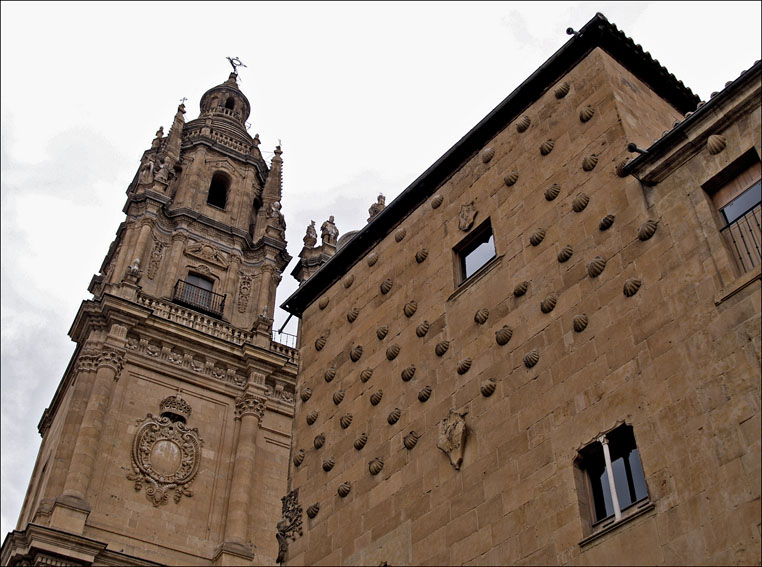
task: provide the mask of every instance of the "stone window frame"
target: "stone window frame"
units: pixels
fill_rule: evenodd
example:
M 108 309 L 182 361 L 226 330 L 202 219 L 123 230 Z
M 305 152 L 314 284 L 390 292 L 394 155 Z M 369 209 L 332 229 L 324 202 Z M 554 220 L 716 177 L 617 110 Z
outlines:
M 491 221 L 489 217 L 478 226 L 453 247 L 455 280 L 456 289 L 462 288 L 465 285 L 480 278 L 480 276 L 488 270 L 500 258 L 497 252 L 495 235 L 491 225 Z M 493 255 L 485 261 L 470 274 L 466 275 L 466 258 L 482 245 L 492 240 Z
M 729 284 L 722 288 L 715 296 L 715 305 L 720 304 L 736 294 L 758 279 L 760 279 L 762 264 L 758 264 L 745 271 L 741 266 L 731 245 L 722 233 L 722 229 L 726 226 L 725 218 L 721 209 L 733 200 L 724 196 L 723 191 L 732 190 L 733 185 L 738 183 L 744 176 L 749 177 L 749 172 L 754 166 L 762 167 L 762 161 L 755 147 L 751 147 L 741 154 L 717 173 L 700 185 L 701 191 L 711 210 L 717 229 L 716 237 L 708 239 L 713 256 L 718 259 L 720 266 L 725 266 L 724 273 L 730 274 Z M 740 192 L 732 196 L 736 197 L 754 186 L 754 182 L 750 180 L 750 185 Z M 759 175 L 759 169 L 750 175 Z
M 573 464 L 574 473 L 584 537 L 579 543 L 581 547 L 642 516 L 655 509 L 655 505 L 651 498 L 642 461 L 638 456 L 640 471 L 645 487 L 645 495 L 638 498 L 623 509 L 619 507 L 618 500 L 616 496 L 616 482 L 613 471 L 610 467 L 611 460 L 609 446 L 609 437 L 614 437 L 614 441 L 621 435 L 624 428 L 630 428 L 634 449 L 638 448 L 633 426 L 625 422 L 621 422 L 608 431 L 599 435 L 589 443 L 578 449 Z M 606 469 L 607 477 L 614 486 L 614 490 L 609 486 L 609 498 L 612 502 L 613 514 L 599 520 L 595 520 L 595 505 L 592 485 L 588 469 L 591 449 L 595 449 L 597 444 L 601 446 Z
M 206 201 L 206 205 L 220 210 L 225 210 L 228 204 L 230 191 L 232 184 L 232 177 L 227 172 L 220 170 L 216 170 L 212 175 L 210 182 Z M 220 201 L 224 202 L 220 205 Z

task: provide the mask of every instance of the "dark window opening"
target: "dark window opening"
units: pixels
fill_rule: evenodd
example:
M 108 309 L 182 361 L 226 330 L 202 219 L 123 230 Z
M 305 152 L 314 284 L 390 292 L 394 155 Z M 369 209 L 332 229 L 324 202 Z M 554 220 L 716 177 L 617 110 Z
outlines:
M 496 256 L 493 233 L 491 227 L 490 220 L 488 219 L 478 227 L 454 248 L 457 260 L 458 280 L 459 285 L 463 283 Z
M 226 174 L 222 172 L 215 172 L 212 178 L 208 194 L 207 204 L 223 209 L 225 208 L 230 184 L 230 177 Z
M 622 512 L 647 499 L 648 494 L 644 475 L 632 428 L 627 425 L 622 425 L 602 437 L 608 447 L 611 472 L 605 454 L 604 443 L 598 440 L 580 450 L 580 459 L 579 465 L 586 475 L 593 526 L 613 517 L 620 516 Z M 613 476 L 613 490 L 610 480 Z M 614 499 L 616 493 L 616 504 Z
M 225 106 L 226 109 L 233 110 L 235 105 L 235 102 L 233 97 L 229 97 L 226 101 Z
M 210 279 L 197 274 L 189 273 L 184 280 L 178 280 L 175 286 L 174 297 L 174 301 L 220 318 L 224 312 L 225 295 L 218 294 L 213 292 L 214 282 Z

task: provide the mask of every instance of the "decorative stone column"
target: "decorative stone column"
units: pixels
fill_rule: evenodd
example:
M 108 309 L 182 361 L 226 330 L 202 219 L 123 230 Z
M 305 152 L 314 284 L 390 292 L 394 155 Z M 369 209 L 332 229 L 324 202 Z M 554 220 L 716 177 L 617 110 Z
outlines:
M 271 283 L 276 272 L 275 266 L 271 264 L 264 264 L 261 268 L 261 277 L 260 284 L 257 307 L 257 315 L 265 315 L 269 317 L 270 299 L 270 293 Z
M 122 370 L 124 362 L 123 355 L 116 349 L 106 346 L 97 356 L 95 364 L 97 369 L 80 427 L 66 478 L 62 495 L 56 499 L 56 506 L 51 517 L 51 526 L 81 534 L 84 528 L 84 522 L 90 509 L 85 499 L 86 492 L 91 479 L 101 435 L 104 425 L 104 418 L 108 408 L 114 383 Z
M 240 560 L 253 560 L 254 554 L 248 542 L 248 517 L 250 508 L 251 480 L 253 474 L 257 435 L 265 410 L 265 398 L 246 391 L 235 400 L 235 419 L 241 421 L 238 437 L 225 527 L 225 542 L 220 546 L 215 563 L 222 565 L 237 564 Z
M 151 232 L 151 222 L 147 220 L 143 220 L 139 230 L 138 239 L 134 251 L 135 258 L 139 258 L 142 266 L 148 267 L 148 261 L 145 257 L 144 259 L 146 246 Z M 134 259 L 127 261 L 131 264 Z
M 179 268 L 183 255 L 185 244 L 187 239 L 185 235 L 181 234 L 174 234 L 172 237 L 172 243 L 169 258 L 168 266 L 164 274 L 163 295 L 172 299 L 174 291 L 174 287 L 178 279 L 180 279 Z

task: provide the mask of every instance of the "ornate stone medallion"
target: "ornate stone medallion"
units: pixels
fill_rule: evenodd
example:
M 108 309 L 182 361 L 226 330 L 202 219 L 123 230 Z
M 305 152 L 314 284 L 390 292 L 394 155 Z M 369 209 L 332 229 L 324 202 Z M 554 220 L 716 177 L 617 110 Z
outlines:
M 155 506 L 165 504 L 171 491 L 176 504 L 184 496 L 193 496 L 189 488 L 198 471 L 200 460 L 202 442 L 196 428 L 190 428 L 184 423 L 191 412 L 191 406 L 177 395 L 165 399 L 160 403 L 161 417 L 155 417 L 150 413 L 143 419 L 139 420 L 132 448 L 132 463 L 133 473 L 127 475 L 128 479 L 135 482 L 135 490 L 139 491 L 145 486 L 146 498 Z
M 460 210 L 459 217 L 459 229 L 465 232 L 469 230 L 472 226 L 474 222 L 477 212 L 474 206 L 474 201 L 469 202 L 469 203 L 462 205 Z

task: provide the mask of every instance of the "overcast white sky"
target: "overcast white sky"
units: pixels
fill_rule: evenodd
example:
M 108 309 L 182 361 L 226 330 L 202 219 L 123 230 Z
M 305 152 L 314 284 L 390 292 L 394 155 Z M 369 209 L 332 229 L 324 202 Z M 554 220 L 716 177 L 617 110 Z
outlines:
M 248 66 L 240 71 L 239 83 L 252 105 L 250 134 L 259 133 L 266 159 L 281 139 L 284 163 L 283 209 L 288 225 L 289 253 L 296 259 L 308 221 L 320 223 L 333 213 L 341 233 L 361 228 L 379 191 L 390 201 L 567 41 L 566 27 L 580 28 L 599 10 L 705 100 L 760 58 L 760 3 L 679 2 L 453 3 L 35 3 L 3 2 L 0 8 L 2 143 L 2 519 L 0 538 L 14 528 L 41 440 L 35 428 L 63 373 L 74 348 L 66 333 L 122 219 L 125 190 L 159 125 L 168 130 L 180 98 L 188 97 L 186 121 L 198 116 L 198 101 L 205 90 L 225 80 L 230 70 L 226 56 L 237 56 Z M 278 294 L 278 305 L 296 288 L 296 282 L 285 273 Z M 276 317 L 276 327 L 286 319 L 282 313 Z

